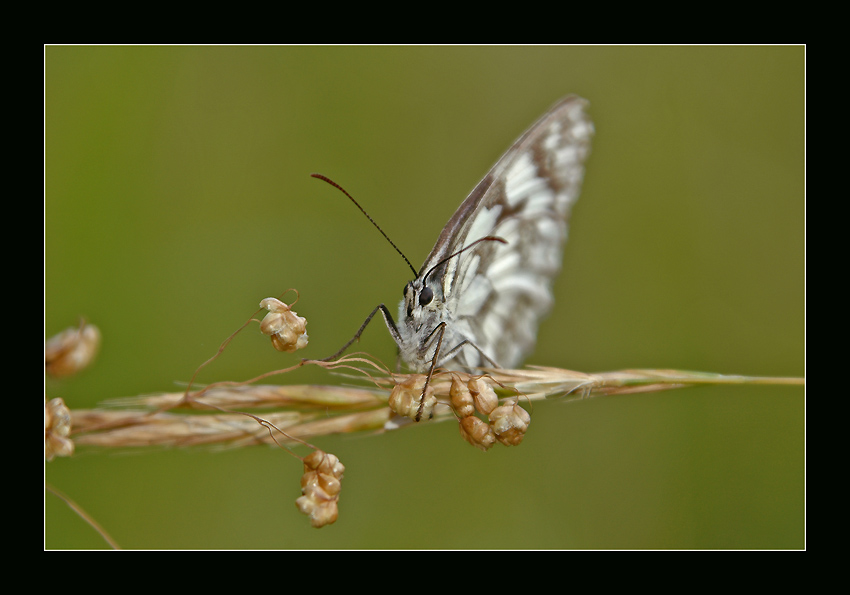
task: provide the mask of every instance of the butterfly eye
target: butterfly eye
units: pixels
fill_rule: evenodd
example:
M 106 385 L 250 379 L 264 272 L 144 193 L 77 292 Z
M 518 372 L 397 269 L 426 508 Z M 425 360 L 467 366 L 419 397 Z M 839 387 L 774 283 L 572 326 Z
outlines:
M 424 287 L 420 293 L 419 298 L 419 302 L 420 306 L 424 306 L 428 304 L 432 301 L 433 297 L 433 292 L 430 288 Z

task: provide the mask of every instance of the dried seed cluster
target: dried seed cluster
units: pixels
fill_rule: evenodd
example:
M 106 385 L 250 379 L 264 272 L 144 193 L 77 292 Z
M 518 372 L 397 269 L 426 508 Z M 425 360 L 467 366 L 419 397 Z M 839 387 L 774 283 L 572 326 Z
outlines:
M 101 340 L 100 330 L 95 326 L 90 324 L 84 324 L 78 328 L 69 328 L 50 338 L 45 344 L 45 370 L 52 377 L 63 377 L 73 375 L 89 365 L 97 354 Z
M 274 349 L 290 353 L 307 346 L 308 336 L 306 332 L 306 319 L 297 315 L 289 305 L 275 298 L 264 298 L 259 305 L 269 311 L 262 321 L 260 327 L 262 333 L 270 336 Z
M 451 403 L 460 420 L 460 430 L 462 437 L 474 446 L 486 451 L 498 441 L 507 446 L 515 446 L 521 443 L 530 422 L 530 415 L 513 399 L 506 401 L 504 405 L 498 406 L 498 398 L 490 382 L 484 377 L 474 378 L 465 383 L 454 376 L 450 390 Z M 477 412 L 487 418 L 486 422 L 474 414 Z
M 416 420 L 421 408 L 421 414 L 420 419 L 429 419 L 432 415 L 437 400 L 433 393 L 433 388 L 429 385 L 423 400 L 422 393 L 426 376 L 421 374 L 412 374 L 400 383 L 395 385 L 388 400 L 388 404 L 391 410 L 399 415 Z
M 516 400 L 510 399 L 503 405 L 493 410 L 489 416 L 490 425 L 498 441 L 507 446 L 516 446 L 521 443 L 527 430 L 530 420 L 530 415 L 525 409 L 519 406 Z
M 312 526 L 318 528 L 336 522 L 338 515 L 338 502 L 342 479 L 345 468 L 336 456 L 316 449 L 309 455 L 303 459 L 304 469 L 301 481 L 303 495 L 296 500 L 296 505 L 302 513 L 309 516 Z
M 45 402 L 45 460 L 50 461 L 56 456 L 71 456 L 74 451 L 74 445 L 69 436 L 71 428 L 71 416 L 69 410 L 60 397 Z

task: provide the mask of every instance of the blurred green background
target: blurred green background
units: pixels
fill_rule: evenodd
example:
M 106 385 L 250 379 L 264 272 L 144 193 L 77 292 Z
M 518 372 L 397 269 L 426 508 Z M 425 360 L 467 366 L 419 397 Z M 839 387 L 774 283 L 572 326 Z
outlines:
M 377 303 L 397 304 L 410 270 L 344 196 L 308 174 L 324 172 L 350 191 L 418 267 L 455 208 L 511 142 L 558 98 L 572 92 L 587 98 L 597 131 L 581 198 L 575 209 L 553 312 L 540 331 L 538 348 L 528 362 L 592 372 L 636 367 L 689 369 L 732 374 L 799 376 L 805 375 L 805 47 L 46 47 L 45 52 L 45 334 L 50 336 L 86 317 L 101 328 L 104 342 L 96 364 L 76 378 L 45 383 L 48 397 L 61 397 L 73 408 L 88 408 L 110 398 L 177 390 L 263 299 L 295 286 L 302 297 L 295 310 L 309 320 L 310 346 L 298 356 L 326 357 L 347 340 Z M 125 548 L 800 548 L 805 546 L 805 401 L 801 387 L 717 387 L 534 405 L 529 433 L 521 446 L 481 452 L 461 441 L 455 423 L 427 424 L 385 435 L 323 437 L 318 446 L 338 455 L 346 466 L 338 523 L 316 531 L 296 509 L 301 463 L 277 449 L 102 452 L 89 449 L 45 465 L 45 478 L 87 510 Z M 297 356 L 275 353 L 253 325 L 199 380 L 240 380 L 293 363 Z M 46 548 L 101 548 L 105 543 L 59 500 L 45 495 Z M 367 330 L 359 347 L 393 363 L 395 346 L 379 321 Z M 278 381 L 341 383 L 321 370 L 302 369 Z

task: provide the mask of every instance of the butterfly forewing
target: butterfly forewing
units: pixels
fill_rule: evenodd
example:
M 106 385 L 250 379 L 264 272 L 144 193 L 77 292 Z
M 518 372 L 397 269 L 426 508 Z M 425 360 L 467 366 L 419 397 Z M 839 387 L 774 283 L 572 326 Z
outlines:
M 471 369 L 482 366 L 516 367 L 534 346 L 539 321 L 552 304 L 551 285 L 559 270 L 571 206 L 578 197 L 594 127 L 585 112 L 586 101 L 574 96 L 561 100 L 514 143 L 464 201 L 446 225 L 415 280 L 408 284 L 399 311 L 399 346 L 402 359 L 415 370 L 427 370 L 436 356 L 437 364 L 450 369 Z M 487 236 L 498 237 L 507 242 L 482 241 L 467 250 L 462 249 Z

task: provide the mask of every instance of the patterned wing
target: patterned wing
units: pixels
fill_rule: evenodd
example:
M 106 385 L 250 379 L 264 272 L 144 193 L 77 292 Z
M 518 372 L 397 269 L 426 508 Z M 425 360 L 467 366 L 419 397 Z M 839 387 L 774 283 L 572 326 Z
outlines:
M 464 201 L 445 227 L 419 274 L 419 279 L 428 272 L 428 284 L 445 305 L 448 343 L 443 348 L 443 353 L 465 339 L 475 344 L 478 349 L 468 345 L 457 351 L 451 360 L 439 364 L 449 368 L 466 368 L 489 365 L 482 352 L 503 367 L 516 367 L 535 345 L 539 319 L 550 310 L 552 302 L 551 283 L 559 271 L 570 211 L 579 194 L 594 128 L 585 111 L 587 101 L 571 95 L 557 103 L 514 143 Z M 443 259 L 485 236 L 499 236 L 508 244 L 486 241 L 438 265 Z

